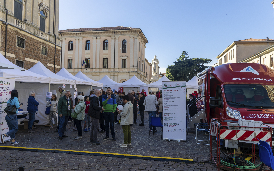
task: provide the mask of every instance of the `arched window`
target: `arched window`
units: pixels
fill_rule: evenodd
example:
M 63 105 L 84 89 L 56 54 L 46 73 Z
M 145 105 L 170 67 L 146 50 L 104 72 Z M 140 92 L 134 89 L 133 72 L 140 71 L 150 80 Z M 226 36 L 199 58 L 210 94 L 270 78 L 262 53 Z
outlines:
M 108 40 L 104 40 L 103 43 L 103 50 L 108 50 Z
M 122 42 L 122 53 L 126 53 L 126 49 L 127 41 L 124 39 Z
M 86 41 L 85 50 L 90 50 L 90 40 L 88 40 Z
M 73 41 L 69 41 L 68 44 L 68 50 L 71 51 L 73 50 Z

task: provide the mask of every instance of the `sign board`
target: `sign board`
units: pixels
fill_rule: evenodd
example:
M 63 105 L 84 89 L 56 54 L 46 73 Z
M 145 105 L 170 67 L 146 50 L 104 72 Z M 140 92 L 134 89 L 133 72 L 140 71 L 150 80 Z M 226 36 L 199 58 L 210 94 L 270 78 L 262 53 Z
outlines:
M 9 130 L 7 123 L 5 119 L 6 113 L 4 111 L 7 105 L 7 101 L 11 98 L 11 91 L 14 90 L 15 86 L 15 80 L 13 79 L 6 79 L 0 78 L 0 135 L 7 133 Z M 6 141 L 10 139 L 9 137 L 5 137 L 3 142 L 1 140 L 0 138 L 0 143 L 4 143 Z
M 184 81 L 164 81 L 162 82 L 163 104 L 163 139 L 183 141 L 186 141 L 186 82 Z

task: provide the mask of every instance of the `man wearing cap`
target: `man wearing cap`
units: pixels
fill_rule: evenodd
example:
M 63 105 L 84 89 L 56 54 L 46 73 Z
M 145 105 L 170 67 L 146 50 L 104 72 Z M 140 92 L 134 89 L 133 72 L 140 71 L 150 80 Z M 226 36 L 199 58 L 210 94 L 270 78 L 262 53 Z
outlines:
M 59 124 L 58 135 L 59 133 L 59 139 L 61 140 L 65 137 L 67 137 L 68 136 L 64 134 L 68 120 L 68 118 L 71 114 L 71 109 L 73 109 L 71 102 L 69 96 L 70 98 L 70 92 L 71 91 L 67 90 L 64 96 L 61 97 L 58 102 L 58 120 L 60 121 Z

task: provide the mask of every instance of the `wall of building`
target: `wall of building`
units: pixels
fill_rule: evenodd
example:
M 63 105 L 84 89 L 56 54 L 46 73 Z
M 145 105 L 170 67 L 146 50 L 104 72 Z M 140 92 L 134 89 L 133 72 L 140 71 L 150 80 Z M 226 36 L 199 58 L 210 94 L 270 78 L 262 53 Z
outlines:
M 251 56 L 273 45 L 274 45 L 274 41 L 273 43 L 260 43 L 244 44 L 238 44 L 237 47 L 237 51 L 236 55 L 237 57 L 237 61 L 235 62 L 238 62 Z
M 51 43 L 48 42 L 28 33 L 17 28 L 12 26 L 8 26 L 7 41 L 7 59 L 8 59 L 15 64 L 16 64 L 16 60 L 23 61 L 24 63 L 24 68 L 27 69 L 31 68 L 34 65 L 39 61 L 44 65 L 50 70 L 53 72 L 54 70 L 53 63 L 54 65 L 54 60 L 55 46 Z M 0 46 L 0 53 L 5 56 L 5 26 L 1 21 L 0 23 L 0 31 L 1 29 L 0 36 L 1 41 Z M 60 56 L 61 48 L 57 46 L 55 61 L 56 67 L 56 71 L 57 73 L 60 69 Z M 18 47 L 17 44 L 17 37 L 20 37 L 25 39 L 25 48 Z M 47 55 L 43 55 L 42 52 L 42 46 L 46 47 L 47 49 Z
M 14 16 L 14 1 L 20 1 L 18 0 L 7 0 L 6 3 L 6 7 L 8 11 L 8 23 L 26 31 L 39 37 L 54 43 L 54 32 L 57 36 L 57 44 L 60 45 L 60 40 L 58 36 L 59 24 L 59 0 L 32 0 L 34 1 L 28 0 L 22 0 L 23 7 L 22 14 L 22 20 L 16 19 Z M 40 13 L 41 9 L 45 11 L 47 16 L 45 20 L 45 32 L 41 31 L 40 28 Z M 5 0 L 0 0 L 0 20 L 5 21 L 6 19 L 6 15 L 4 7 L 5 6 L 4 1 Z M 53 24 L 55 20 L 55 33 L 53 30 Z M 54 13 L 54 1 L 55 3 L 55 16 Z

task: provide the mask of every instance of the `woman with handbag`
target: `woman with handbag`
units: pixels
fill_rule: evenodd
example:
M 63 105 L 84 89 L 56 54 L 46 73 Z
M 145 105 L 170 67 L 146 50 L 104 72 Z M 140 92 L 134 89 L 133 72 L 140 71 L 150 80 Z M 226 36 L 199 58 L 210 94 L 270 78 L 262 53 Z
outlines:
M 84 96 L 80 96 L 82 95 L 78 96 L 78 100 L 79 102 L 76 106 L 74 110 L 74 114 L 73 112 L 71 116 L 74 120 L 75 118 L 76 128 L 77 126 L 78 136 L 74 139 L 77 140 L 82 138 L 82 127 L 81 123 L 85 118 L 85 112 L 86 106 L 84 100 Z
M 6 133 L 1 135 L 2 137 L 0 138 L 4 139 L 4 137 L 9 137 L 13 140 L 11 140 L 11 145 L 15 145 L 19 143 L 15 141 L 15 134 L 18 130 L 18 122 L 17 117 L 18 109 L 20 106 L 20 104 L 18 98 L 18 94 L 17 90 L 12 90 L 11 94 L 11 98 L 8 100 L 7 105 L 8 105 L 7 108 L 9 107 L 9 111 L 8 109 L 7 114 L 5 118 L 5 119 L 7 123 L 9 128 L 9 132 Z

